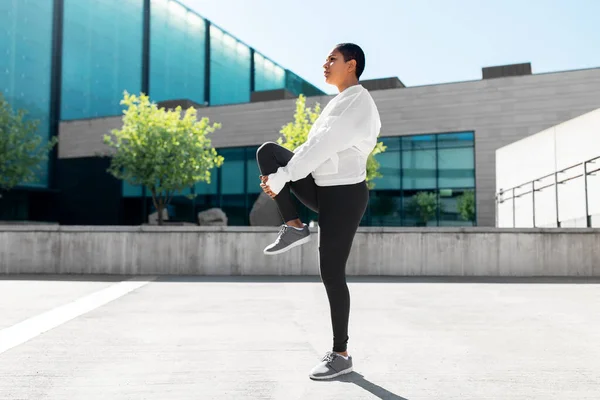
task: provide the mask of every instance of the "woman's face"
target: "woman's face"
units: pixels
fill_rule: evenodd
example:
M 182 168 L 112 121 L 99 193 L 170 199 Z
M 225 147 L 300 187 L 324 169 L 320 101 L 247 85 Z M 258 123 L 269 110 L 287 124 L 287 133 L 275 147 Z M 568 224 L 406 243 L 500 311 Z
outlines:
M 326 83 L 333 85 L 338 85 L 346 80 L 349 74 L 353 73 L 352 67 L 350 63 L 346 63 L 342 54 L 335 48 L 328 56 L 326 61 L 323 66 L 324 70 L 324 74 Z

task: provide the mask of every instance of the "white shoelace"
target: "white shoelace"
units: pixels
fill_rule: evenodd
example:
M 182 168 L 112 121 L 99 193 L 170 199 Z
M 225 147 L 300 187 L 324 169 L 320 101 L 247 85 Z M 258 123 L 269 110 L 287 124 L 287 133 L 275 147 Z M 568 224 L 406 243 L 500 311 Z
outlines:
M 338 356 L 339 356 L 337 353 L 333 352 L 329 352 L 323 357 L 322 361 L 333 362 L 334 359 Z
M 279 243 L 279 242 L 289 227 L 288 226 L 284 224 L 280 229 L 277 239 L 276 239 L 275 243 Z

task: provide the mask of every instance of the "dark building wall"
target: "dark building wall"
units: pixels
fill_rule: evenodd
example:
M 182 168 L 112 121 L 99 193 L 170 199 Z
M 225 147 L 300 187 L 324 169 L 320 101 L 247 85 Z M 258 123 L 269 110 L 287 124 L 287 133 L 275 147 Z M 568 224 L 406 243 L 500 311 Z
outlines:
M 522 64 L 516 64 L 490 67 L 486 67 L 482 69 L 482 75 L 483 79 L 489 79 L 515 76 L 532 75 L 532 68 L 531 63 L 524 63 Z
M 28 210 L 29 206 L 29 198 L 27 192 L 20 190 L 13 190 L 9 191 L 0 191 L 0 221 L 9 221 L 30 219 Z
M 59 192 L 56 197 L 56 206 L 58 210 L 58 222 L 62 224 L 95 225 L 116 225 L 120 223 L 122 182 L 106 172 L 110 164 L 110 158 L 98 157 L 86 157 L 82 158 L 60 159 L 57 164 L 57 188 Z
M 388 78 L 384 78 L 365 80 L 361 80 L 360 84 L 368 90 L 372 91 L 379 90 L 405 88 L 405 85 L 396 77 L 390 77 Z
M 22 221 L 50 223 L 57 221 L 57 210 L 55 205 L 57 195 L 56 191 L 43 188 L 17 187 L 8 191 L 4 190 L 0 192 L 0 221 Z

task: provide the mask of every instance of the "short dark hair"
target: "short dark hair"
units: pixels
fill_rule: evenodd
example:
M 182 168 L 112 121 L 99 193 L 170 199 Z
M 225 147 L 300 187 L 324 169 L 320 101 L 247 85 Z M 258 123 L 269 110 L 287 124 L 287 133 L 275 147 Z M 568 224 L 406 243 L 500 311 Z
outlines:
M 357 78 L 360 78 L 364 70 L 365 66 L 365 55 L 361 47 L 355 44 L 351 43 L 341 43 L 336 46 L 336 49 L 343 55 L 345 63 L 351 60 L 356 60 L 356 70 L 355 70 Z

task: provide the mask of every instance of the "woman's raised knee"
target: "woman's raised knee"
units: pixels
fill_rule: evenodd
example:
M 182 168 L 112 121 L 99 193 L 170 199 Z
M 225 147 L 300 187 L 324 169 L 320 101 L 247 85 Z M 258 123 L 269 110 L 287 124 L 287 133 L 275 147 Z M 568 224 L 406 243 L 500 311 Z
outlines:
M 272 154 L 273 150 L 274 147 L 278 144 L 274 142 L 267 142 L 263 144 L 257 149 L 256 156 L 258 160 L 259 157 L 263 157 L 265 154 Z

